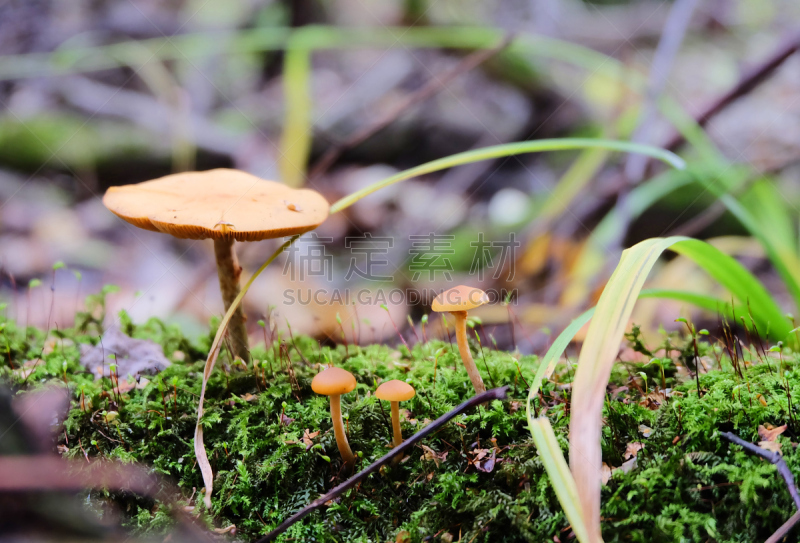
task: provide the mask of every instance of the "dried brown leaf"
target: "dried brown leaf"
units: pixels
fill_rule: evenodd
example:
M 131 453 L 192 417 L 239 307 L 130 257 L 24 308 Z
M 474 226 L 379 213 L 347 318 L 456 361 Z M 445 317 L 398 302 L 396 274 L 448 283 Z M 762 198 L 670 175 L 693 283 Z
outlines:
M 629 459 L 637 456 L 638 452 L 644 448 L 644 444 L 640 442 L 632 442 L 627 444 L 626 449 L 624 456 L 625 459 Z
M 780 434 L 781 435 L 787 429 L 787 425 L 783 425 L 778 427 L 774 427 L 769 424 L 764 425 L 759 425 L 758 430 L 758 434 L 762 441 L 774 442 Z

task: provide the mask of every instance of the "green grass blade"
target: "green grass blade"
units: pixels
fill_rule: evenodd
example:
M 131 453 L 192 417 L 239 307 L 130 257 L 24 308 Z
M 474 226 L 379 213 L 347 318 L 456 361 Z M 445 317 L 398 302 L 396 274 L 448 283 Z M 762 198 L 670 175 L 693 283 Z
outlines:
M 285 55 L 283 81 L 285 110 L 284 125 L 280 145 L 279 168 L 283 182 L 292 187 L 298 187 L 304 184 L 313 135 L 312 120 L 312 99 L 310 95 L 311 61 L 311 50 L 299 45 L 295 45 L 295 40 L 291 40 Z
M 685 302 L 708 311 L 725 315 L 729 317 L 732 316 L 734 307 L 731 303 L 716 297 L 688 291 L 675 289 L 645 289 L 640 292 L 639 299 L 657 298 L 662 299 L 668 299 Z
M 549 378 L 552 374 L 559 360 L 574 337 L 578 332 L 591 318 L 594 313 L 593 307 L 574 319 L 559 335 L 542 358 L 536 374 L 532 381 L 527 400 L 527 410 L 528 418 L 531 419 L 531 414 L 532 400 L 537 396 L 540 389 L 542 381 Z
M 589 533 L 580 511 L 580 502 L 576 485 L 552 428 L 549 419 L 543 418 L 532 419 L 529 412 L 528 421 L 533 440 L 561 505 L 573 531 L 579 542 L 584 543 L 590 543 Z
M 620 345 L 636 300 L 649 273 L 662 253 L 669 248 L 694 260 L 713 277 L 729 289 L 736 298 L 747 303 L 754 312 L 758 304 L 768 304 L 763 310 L 771 327 L 779 327 L 782 322 L 775 322 L 770 318 L 779 318 L 787 328 L 788 323 L 761 284 L 746 270 L 733 259 L 704 242 L 681 237 L 646 240 L 623 252 L 619 263 L 600 297 L 579 356 L 573 387 L 570 427 L 570 464 L 580 498 L 585 522 L 590 534 L 599 537 L 600 529 L 601 452 L 602 410 L 606 388 Z
M 519 142 L 487 147 L 456 154 L 417 166 L 375 183 L 341 199 L 331 206 L 331 214 L 343 210 L 366 196 L 395 183 L 437 171 L 474 162 L 526 153 L 597 148 L 615 151 L 638 153 L 656 158 L 680 169 L 685 167 L 684 161 L 675 154 L 655 147 L 627 142 L 610 140 L 582 138 L 563 138 L 559 139 L 547 139 Z
M 564 297 L 566 303 L 571 305 L 583 302 L 588 295 L 590 281 L 600 272 L 606 258 L 608 245 L 615 237 L 621 227 L 622 221 L 635 220 L 661 199 L 678 190 L 691 190 L 693 185 L 698 185 L 699 194 L 706 190 L 713 195 L 721 195 L 737 189 L 750 177 L 750 172 L 746 168 L 734 167 L 726 169 L 723 177 L 719 179 L 718 168 L 715 164 L 694 164 L 682 171 L 670 170 L 633 188 L 629 194 L 627 218 L 620 215 L 620 210 L 615 207 L 607 213 L 590 235 L 581 252 L 569 278 Z
M 672 250 L 691 259 L 732 294 L 738 304 L 738 308 L 734 307 L 737 316 L 751 315 L 762 334 L 768 331 L 773 338 L 795 344 L 796 340 L 790 333 L 792 326 L 765 286 L 735 259 L 709 244 L 696 239 L 685 239 L 671 246 Z
M 719 198 L 727 208 L 754 237 L 759 241 L 776 270 L 783 280 L 788 290 L 794 299 L 796 307 L 800 307 L 800 261 L 796 252 L 784 250 L 774 243 L 771 231 L 767 228 L 748 210 L 736 199 L 728 195 L 724 195 Z

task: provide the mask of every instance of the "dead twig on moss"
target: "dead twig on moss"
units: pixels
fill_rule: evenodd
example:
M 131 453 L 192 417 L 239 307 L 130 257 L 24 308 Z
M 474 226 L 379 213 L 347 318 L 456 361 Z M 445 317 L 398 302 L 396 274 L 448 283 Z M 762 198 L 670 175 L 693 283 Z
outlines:
M 457 415 L 469 409 L 494 399 L 505 399 L 509 386 L 499 387 L 474 396 L 457 407 L 428 425 L 419 432 L 410 437 L 368 467 L 332 489 L 332 490 L 313 501 L 291 516 L 256 543 L 266 543 L 272 541 L 294 524 L 323 505 L 364 480 L 368 476 L 390 462 L 394 457 L 402 455 L 419 441 L 438 430 Z
M 771 536 L 767 539 L 766 543 L 776 543 L 782 539 L 800 520 L 800 499 L 793 475 L 781 454 L 765 449 L 754 444 L 743 440 L 737 436 L 730 432 L 722 432 L 721 436 L 728 441 L 740 446 L 750 453 L 758 456 L 766 460 L 775 465 L 778 472 L 784 480 L 788 490 L 798 511 L 791 517 Z
M 735 86 L 723 95 L 696 117 L 696 121 L 699 126 L 704 126 L 715 116 L 735 101 L 747 94 L 769 79 L 777 69 L 790 57 L 800 49 L 800 34 L 795 34 L 788 39 L 767 59 L 743 76 Z M 663 148 L 674 151 L 686 140 L 682 134 L 676 134 Z

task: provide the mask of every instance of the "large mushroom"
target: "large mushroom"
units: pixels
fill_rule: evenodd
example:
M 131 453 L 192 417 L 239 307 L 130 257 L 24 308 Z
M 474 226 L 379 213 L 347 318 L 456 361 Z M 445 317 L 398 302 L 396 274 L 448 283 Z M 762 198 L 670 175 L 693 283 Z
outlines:
M 465 367 L 477 394 L 484 393 L 486 389 L 471 353 L 467 339 L 466 326 L 467 312 L 489 302 L 487 294 L 480 289 L 460 285 L 442 293 L 433 300 L 432 307 L 433 312 L 451 312 L 455 318 L 455 328 L 458 347 Z
M 241 171 L 229 169 L 217 169 L 203 172 L 192 172 L 175 174 L 137 184 L 109 188 L 103 199 L 105 206 L 124 220 L 142 229 L 167 233 L 179 238 L 198 239 L 213 238 L 221 292 L 226 312 L 240 291 L 239 282 L 241 271 L 234 249 L 234 241 L 255 241 L 302 234 L 319 226 L 328 217 L 329 205 L 323 196 L 310 189 L 295 190 L 280 183 L 265 180 Z M 249 363 L 248 341 L 243 310 L 240 305 L 232 316 L 229 326 L 232 354 Z
M 343 369 L 335 367 L 329 367 L 316 375 L 312 380 L 311 387 L 315 393 L 330 397 L 330 406 L 332 423 L 336 442 L 345 464 L 347 470 L 350 471 L 355 464 L 356 459 L 349 445 L 344 428 L 341 412 L 341 395 L 348 393 L 355 389 L 356 385 L 355 377 L 349 372 Z

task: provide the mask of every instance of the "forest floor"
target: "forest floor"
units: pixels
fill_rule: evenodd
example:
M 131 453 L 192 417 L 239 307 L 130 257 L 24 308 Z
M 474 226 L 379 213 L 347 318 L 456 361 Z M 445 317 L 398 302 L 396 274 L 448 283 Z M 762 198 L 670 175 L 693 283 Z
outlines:
M 65 459 L 95 458 L 144 464 L 178 484 L 182 495 L 173 505 L 125 494 L 98 490 L 88 502 L 103 515 L 109 504 L 121 505 L 115 517 L 138 536 L 166 533 L 175 522 L 171 509 L 179 506 L 210 528 L 252 542 L 345 478 L 331 424 L 328 398 L 311 392 L 310 379 L 329 363 L 354 373 L 358 386 L 341 399 L 347 433 L 360 470 L 388 452 L 391 437 L 389 404 L 374 397 L 378 383 L 401 378 L 416 388 L 417 396 L 401 405 L 403 436 L 408 437 L 474 394 L 455 345 L 435 339 L 410 346 L 324 346 L 305 336 L 275 338 L 270 349 L 254 346 L 252 366 L 231 363 L 224 349 L 208 385 L 203 423 L 207 453 L 214 472 L 213 513 L 203 508 L 201 474 L 195 459 L 193 440 L 203 367 L 215 328 L 192 344 L 178 330 L 155 319 L 138 326 L 121 314 L 123 336 L 99 338 L 98 322 L 88 313 L 77 328 L 48 333 L 1 320 L 4 356 L 0 381 L 21 396 L 45 387 L 68 387 L 71 405 L 53 446 Z M 774 466 L 721 438 L 723 430 L 781 453 L 792 472 L 799 470 L 797 410 L 791 398 L 800 397 L 800 359 L 795 353 L 750 347 L 728 349 L 724 341 L 699 343 L 700 375 L 695 375 L 695 346 L 691 339 L 665 334 L 662 345 L 645 346 L 638 335 L 629 335 L 609 385 L 603 420 L 603 457 L 607 466 L 602 495 L 603 538 L 607 541 L 763 541 L 792 515 L 794 502 Z M 279 541 L 567 541 L 573 536 L 531 439 L 525 415 L 528 386 L 538 365 L 538 357 L 500 351 L 473 343 L 473 355 L 488 387 L 510 385 L 508 397 L 460 415 L 419 444 L 398 465 L 385 467 L 288 530 Z M 565 360 L 532 404 L 538 414 L 547 413 L 566 456 L 573 366 Z M 137 362 L 167 366 L 156 374 L 125 378 L 132 358 L 107 359 L 107 350 L 124 348 L 143 357 Z M 120 378 L 108 378 L 112 362 Z

